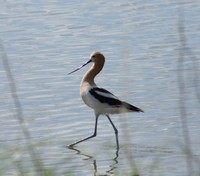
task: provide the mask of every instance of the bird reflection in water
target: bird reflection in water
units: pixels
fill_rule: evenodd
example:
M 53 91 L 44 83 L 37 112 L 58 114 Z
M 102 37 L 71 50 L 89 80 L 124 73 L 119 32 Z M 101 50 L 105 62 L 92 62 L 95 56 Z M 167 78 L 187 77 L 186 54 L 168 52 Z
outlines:
M 94 168 L 94 176 L 95 176 L 99 175 L 98 170 L 97 162 L 95 158 L 94 160 L 94 157 L 90 155 L 84 153 L 77 149 L 73 147 L 67 147 L 71 150 L 75 151 L 77 155 L 81 155 L 87 158 L 82 159 L 84 160 L 91 160 Z M 113 174 L 113 172 L 116 168 L 117 170 L 118 159 L 119 153 L 119 149 L 117 149 L 115 153 L 115 155 L 113 159 L 110 159 L 114 162 L 110 165 L 109 166 L 110 169 L 106 171 L 106 174 L 105 175 L 109 174 Z

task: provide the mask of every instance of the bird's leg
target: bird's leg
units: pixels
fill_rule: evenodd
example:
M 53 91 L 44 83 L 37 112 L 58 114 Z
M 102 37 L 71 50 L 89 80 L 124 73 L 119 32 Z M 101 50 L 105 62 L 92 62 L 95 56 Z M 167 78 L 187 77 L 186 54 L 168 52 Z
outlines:
M 98 119 L 99 115 L 96 115 L 95 127 L 93 135 L 90 136 L 81 140 L 76 142 L 69 145 L 69 148 L 71 148 L 75 145 L 82 142 L 94 137 L 97 135 L 97 129 Z
M 117 149 L 118 150 L 119 150 L 119 146 L 118 135 L 118 131 L 114 124 L 110 118 L 109 115 L 106 115 L 112 126 L 115 132 L 116 139 Z

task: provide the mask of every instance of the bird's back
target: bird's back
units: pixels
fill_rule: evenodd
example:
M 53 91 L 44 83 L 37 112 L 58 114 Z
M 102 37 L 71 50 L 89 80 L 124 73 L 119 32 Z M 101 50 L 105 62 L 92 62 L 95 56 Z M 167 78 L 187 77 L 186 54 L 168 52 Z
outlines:
M 126 102 L 122 101 L 113 94 L 105 89 L 94 86 L 94 87 L 86 89 L 84 90 L 86 91 L 82 91 L 81 96 L 86 105 L 87 105 L 93 109 L 94 109 L 95 113 L 100 115 L 101 114 L 116 114 L 130 112 L 143 112 L 142 110 Z

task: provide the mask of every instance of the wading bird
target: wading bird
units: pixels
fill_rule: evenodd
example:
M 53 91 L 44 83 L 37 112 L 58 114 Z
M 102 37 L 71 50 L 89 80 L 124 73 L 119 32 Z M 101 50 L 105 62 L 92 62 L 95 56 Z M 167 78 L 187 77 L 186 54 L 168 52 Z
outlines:
M 87 105 L 94 110 L 95 115 L 96 119 L 95 124 L 94 133 L 90 136 L 69 145 L 69 147 L 72 147 L 77 144 L 87 140 L 96 136 L 97 134 L 97 127 L 98 119 L 100 115 L 106 115 L 114 130 L 116 139 L 117 149 L 119 149 L 118 135 L 118 131 L 114 124 L 109 116 L 109 114 L 116 114 L 130 112 L 144 112 L 143 110 L 128 103 L 124 101 L 122 101 L 113 94 L 105 89 L 99 87 L 95 84 L 94 79 L 97 74 L 101 71 L 104 65 L 105 59 L 104 55 L 102 53 L 98 52 L 93 52 L 90 56 L 90 60 L 75 70 L 67 74 L 69 74 L 73 73 L 90 63 L 94 63 L 93 64 L 90 69 L 86 72 L 82 79 L 80 87 L 80 92 L 82 99 L 86 105 Z

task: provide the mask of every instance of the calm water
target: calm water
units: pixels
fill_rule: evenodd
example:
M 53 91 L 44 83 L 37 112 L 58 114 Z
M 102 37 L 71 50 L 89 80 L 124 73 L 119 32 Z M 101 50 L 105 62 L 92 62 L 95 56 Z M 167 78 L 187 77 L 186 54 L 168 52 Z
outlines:
M 199 1 L 194 0 L 182 4 L 177 1 L 134 1 L 129 0 L 112 2 L 106 1 L 58 1 L 54 0 L 48 1 L 0 1 L 0 40 L 7 54 L 26 122 L 31 134 L 31 142 L 36 145 L 35 149 L 47 168 L 55 168 L 55 175 L 63 175 L 68 172 L 74 175 L 130 175 L 135 165 L 142 175 L 187 175 L 186 152 L 182 150 L 184 142 L 180 114 L 179 100 L 180 96 L 177 79 L 180 42 L 178 28 L 179 10 L 185 10 L 185 17 L 184 21 L 188 47 L 193 51 L 192 56 L 186 50 L 185 59 L 183 64 L 185 89 L 183 94 L 191 143 L 193 170 L 196 174 L 200 173 L 199 166 L 200 152 L 199 148 L 200 142 L 200 122 L 199 118 L 200 104 L 197 95 L 199 86 L 200 26 L 199 14 L 200 10 Z M 97 50 L 103 52 L 106 57 L 106 64 L 103 70 L 96 80 L 99 85 L 111 91 L 119 97 L 143 109 L 145 113 L 141 114 L 133 113 L 122 115 L 112 115 L 112 119 L 119 131 L 120 149 L 118 158 L 116 154 L 114 132 L 107 119 L 103 115 L 99 120 L 97 137 L 91 140 L 78 145 L 74 151 L 64 147 L 67 145 L 93 133 L 94 123 L 94 116 L 93 111 L 84 105 L 79 95 L 79 86 L 82 76 L 89 67 L 71 75 L 66 74 L 71 71 L 89 59 L 90 52 Z M 1 47 L 0 72 L 0 115 L 1 119 L 0 123 L 1 169 L 5 175 L 20 175 L 19 168 L 27 169 L 27 175 L 33 167 L 26 149 L 26 142 L 17 118 L 7 76 L 2 61 L 2 49 Z

